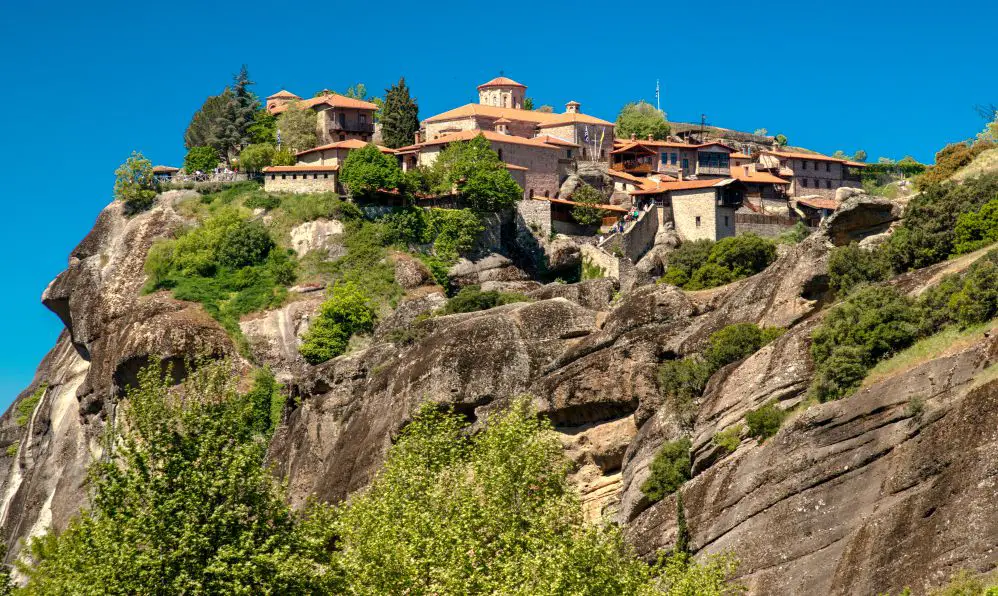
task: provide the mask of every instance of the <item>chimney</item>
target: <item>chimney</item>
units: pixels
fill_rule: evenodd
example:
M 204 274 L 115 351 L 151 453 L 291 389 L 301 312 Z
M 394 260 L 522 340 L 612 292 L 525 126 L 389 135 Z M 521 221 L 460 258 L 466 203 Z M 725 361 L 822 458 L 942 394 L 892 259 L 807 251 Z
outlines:
M 635 141 L 636 139 L 636 135 L 635 133 L 631 133 L 630 138 L 631 141 Z
M 414 134 L 414 144 L 419 144 L 421 141 L 421 136 L 420 131 L 417 130 Z
M 653 135 L 649 133 L 647 136 L 647 140 L 649 141 L 653 141 Z
M 574 101 L 569 101 L 566 105 L 566 113 L 581 113 L 581 103 Z
M 682 168 L 679 168 L 678 171 L 677 176 L 677 180 L 679 181 L 683 181 L 683 172 Z
M 772 144 L 772 150 L 774 151 L 778 151 L 780 148 L 779 144 L 774 140 Z

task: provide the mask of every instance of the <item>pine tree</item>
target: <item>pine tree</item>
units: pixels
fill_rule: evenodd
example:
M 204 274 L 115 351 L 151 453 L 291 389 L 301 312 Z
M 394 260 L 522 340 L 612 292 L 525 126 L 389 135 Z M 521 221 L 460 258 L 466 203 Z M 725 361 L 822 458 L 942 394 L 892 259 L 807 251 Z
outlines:
M 198 111 L 194 114 L 184 135 L 184 144 L 187 149 L 202 146 L 211 146 L 217 150 L 221 149 L 221 132 L 218 126 L 219 119 L 223 119 L 228 109 L 229 104 L 232 98 L 230 89 L 226 88 L 221 94 L 208 97 Z
M 249 88 L 254 83 L 249 79 L 246 65 L 243 65 L 238 74 L 234 76 L 228 103 L 223 113 L 216 121 L 219 134 L 219 149 L 222 153 L 230 158 L 234 157 L 242 148 L 251 143 L 252 137 L 250 130 L 254 123 L 254 116 L 259 107 L 259 101 Z
M 413 143 L 415 133 L 419 130 L 418 105 L 412 97 L 403 77 L 386 91 L 384 106 L 381 111 L 382 135 L 383 144 L 391 148 L 399 148 Z

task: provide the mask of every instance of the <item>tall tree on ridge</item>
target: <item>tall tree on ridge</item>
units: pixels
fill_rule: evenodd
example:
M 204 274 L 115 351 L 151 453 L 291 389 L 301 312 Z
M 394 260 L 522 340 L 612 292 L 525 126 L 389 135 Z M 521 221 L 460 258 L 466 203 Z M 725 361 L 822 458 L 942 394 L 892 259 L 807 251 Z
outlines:
M 412 98 L 403 76 L 397 83 L 386 90 L 384 106 L 381 111 L 382 139 L 386 147 L 397 148 L 413 143 L 415 134 L 419 129 L 418 106 L 414 98 Z

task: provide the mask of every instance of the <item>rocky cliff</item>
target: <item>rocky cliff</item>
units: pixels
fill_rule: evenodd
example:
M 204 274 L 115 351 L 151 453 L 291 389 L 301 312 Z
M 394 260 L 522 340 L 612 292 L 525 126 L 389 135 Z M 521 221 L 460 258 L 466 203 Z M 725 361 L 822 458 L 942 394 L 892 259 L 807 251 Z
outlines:
M 852 398 L 808 407 L 763 444 L 746 438 L 733 453 L 719 452 L 710 439 L 739 422 L 748 410 L 775 399 L 785 409 L 801 403 L 812 374 L 808 340 L 827 303 L 827 260 L 830 247 L 884 232 L 901 214 L 887 201 L 857 196 L 807 240 L 785 251 L 765 272 L 721 288 L 691 293 L 666 285 L 646 285 L 618 296 L 610 280 L 548 285 L 529 291 L 535 301 L 417 321 L 417 315 L 442 307 L 444 296 L 413 263 L 396 262 L 397 275 L 410 280 L 407 295 L 365 346 L 316 367 L 305 364 L 297 354 L 297 341 L 322 299 L 316 292 L 241 322 L 255 361 L 271 366 L 291 395 L 269 453 L 297 505 L 312 495 L 338 501 L 371 480 L 395 434 L 425 401 L 451 405 L 473 421 L 517 395 L 530 394 L 539 410 L 553 420 L 576 467 L 574 476 L 589 514 L 616 519 L 643 556 L 670 546 L 676 534 L 675 496 L 651 505 L 639 490 L 658 447 L 682 434 L 693 436 L 694 476 L 682 489 L 693 546 L 701 552 L 736 551 L 743 582 L 756 594 L 868 594 L 938 583 L 956 568 L 990 569 L 998 565 L 998 493 L 998 386 L 994 369 L 998 346 L 989 336 L 863 388 Z M 86 463 L 99 455 L 102 430 L 139 368 L 153 361 L 172 362 L 174 375 L 183 376 L 185 359 L 197 353 L 241 358 L 225 331 L 197 305 L 176 301 L 163 292 L 142 295 L 144 258 L 152 242 L 189 223 L 175 207 L 181 193 L 165 193 L 151 211 L 126 219 L 117 204 L 107 207 L 43 296 L 43 303 L 61 318 L 67 329 L 39 367 L 35 380 L 0 420 L 1 527 L 13 558 L 25 537 L 62 524 L 86 502 Z M 661 398 L 654 375 L 661 361 L 699 351 L 711 333 L 738 321 L 789 328 L 787 333 L 755 354 L 717 371 L 691 417 Z M 948 263 L 897 281 L 906 292 L 920 292 Z M 538 285 L 514 280 L 523 291 Z M 909 407 L 916 396 L 924 408 Z

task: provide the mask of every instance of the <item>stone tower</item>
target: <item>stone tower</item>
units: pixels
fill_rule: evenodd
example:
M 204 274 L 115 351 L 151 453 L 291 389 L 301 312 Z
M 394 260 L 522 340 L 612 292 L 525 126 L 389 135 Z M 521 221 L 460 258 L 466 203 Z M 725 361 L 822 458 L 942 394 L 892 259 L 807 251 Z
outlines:
M 506 77 L 498 77 L 478 86 L 480 104 L 508 108 L 523 109 L 526 86 Z

